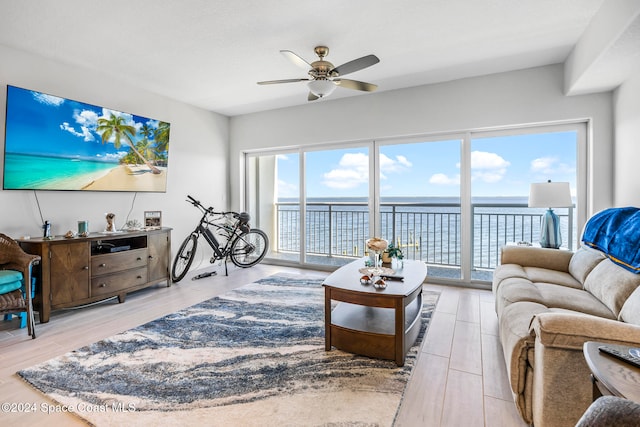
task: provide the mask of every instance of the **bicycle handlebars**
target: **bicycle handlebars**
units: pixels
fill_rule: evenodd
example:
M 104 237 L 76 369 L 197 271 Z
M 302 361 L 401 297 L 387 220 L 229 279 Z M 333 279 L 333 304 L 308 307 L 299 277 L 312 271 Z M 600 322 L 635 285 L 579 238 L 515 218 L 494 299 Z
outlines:
M 238 219 L 245 224 L 249 222 L 250 218 L 249 214 L 245 212 L 238 213 L 233 211 L 223 212 L 215 212 L 213 207 L 205 208 L 201 203 L 201 202 L 189 195 L 187 195 L 188 200 L 186 201 L 193 205 L 200 208 L 205 212 L 212 214 L 216 214 L 225 215 L 232 214 L 235 219 Z

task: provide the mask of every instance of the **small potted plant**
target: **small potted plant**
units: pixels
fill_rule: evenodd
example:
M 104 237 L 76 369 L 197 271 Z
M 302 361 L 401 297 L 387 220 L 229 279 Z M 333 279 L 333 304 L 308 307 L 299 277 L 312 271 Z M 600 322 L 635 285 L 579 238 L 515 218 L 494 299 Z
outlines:
M 393 263 L 394 261 L 392 260 L 402 260 L 403 258 L 403 254 L 401 248 L 392 243 L 387 247 L 387 248 L 384 254 L 383 255 L 383 262 L 388 263 Z

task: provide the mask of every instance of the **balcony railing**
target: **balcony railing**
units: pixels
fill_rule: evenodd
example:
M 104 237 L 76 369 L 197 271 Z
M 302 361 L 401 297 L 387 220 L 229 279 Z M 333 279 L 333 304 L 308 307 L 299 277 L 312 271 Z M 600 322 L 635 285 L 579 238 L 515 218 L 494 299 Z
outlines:
M 461 210 L 459 204 L 403 203 L 382 203 L 381 208 L 381 236 L 400 246 L 406 259 L 421 260 L 429 264 L 451 267 L 461 267 Z M 365 240 L 370 237 L 368 207 L 366 203 L 341 202 L 314 202 L 306 204 L 306 254 L 320 256 L 360 257 L 366 253 Z M 541 218 L 545 210 L 528 208 L 526 204 L 503 204 L 477 203 L 472 205 L 472 269 L 494 269 L 498 263 L 501 246 L 509 242 L 537 242 L 539 234 Z M 277 203 L 277 251 L 300 253 L 301 249 L 300 211 L 298 203 Z M 560 219 L 564 246 L 573 250 L 575 243 L 575 220 L 572 208 L 556 210 Z

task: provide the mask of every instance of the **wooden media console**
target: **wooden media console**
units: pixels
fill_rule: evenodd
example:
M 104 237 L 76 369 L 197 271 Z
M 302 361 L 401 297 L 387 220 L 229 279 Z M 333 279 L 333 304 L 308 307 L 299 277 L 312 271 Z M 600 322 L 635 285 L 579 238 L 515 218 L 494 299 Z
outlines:
M 17 240 L 25 252 L 40 255 L 42 259 L 34 274 L 37 279 L 34 308 L 39 314 L 40 323 L 45 323 L 49 321 L 51 310 L 80 306 L 116 296 L 120 303 L 124 302 L 127 293 L 166 281 L 167 287 L 171 285 L 169 269 L 171 264 L 170 243 L 170 227 L 161 229 L 130 232 L 102 233 L 91 233 L 89 237 L 66 238 L 61 236 L 52 239 L 36 238 Z

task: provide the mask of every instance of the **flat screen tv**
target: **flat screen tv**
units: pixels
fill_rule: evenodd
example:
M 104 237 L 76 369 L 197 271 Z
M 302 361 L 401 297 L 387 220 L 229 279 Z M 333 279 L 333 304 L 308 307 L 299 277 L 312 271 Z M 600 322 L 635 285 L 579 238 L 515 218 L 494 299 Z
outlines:
M 3 190 L 71 190 L 104 191 L 166 192 L 170 124 L 165 122 L 8 85 L 7 89 L 3 181 Z

